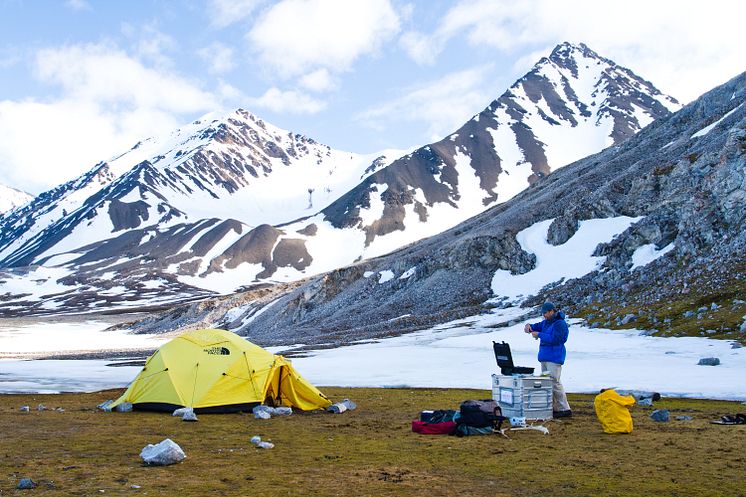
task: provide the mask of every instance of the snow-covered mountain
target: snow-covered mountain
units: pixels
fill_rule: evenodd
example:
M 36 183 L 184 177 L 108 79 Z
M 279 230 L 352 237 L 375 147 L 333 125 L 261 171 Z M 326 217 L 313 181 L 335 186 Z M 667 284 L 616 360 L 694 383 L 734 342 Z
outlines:
M 0 184 L 0 215 L 1 215 L 17 207 L 25 204 L 32 200 L 33 196 L 27 193 L 5 185 Z
M 631 327 L 660 336 L 714 337 L 746 345 L 746 72 L 707 93 L 674 114 L 658 120 L 627 141 L 555 171 L 505 203 L 492 208 L 444 232 L 380 257 L 364 260 L 303 282 L 295 287 L 276 285 L 270 293 L 245 292 L 181 306 L 133 325 L 139 333 L 216 326 L 235 331 L 264 346 L 294 345 L 293 353 L 303 354 L 317 346 L 326 348 L 358 342 L 369 343 L 400 334 L 436 327 L 438 333 L 457 330 L 456 335 L 469 334 L 465 329 L 479 330 L 483 352 L 495 332 L 503 336 L 511 330 L 521 334 L 519 323 L 538 318 L 536 307 L 549 298 L 573 317 L 583 317 L 590 328 Z M 430 331 L 403 340 L 431 343 Z M 709 353 L 708 349 L 685 359 L 693 364 Z M 450 336 L 437 346 L 459 343 Z M 491 321 L 504 311 L 513 317 Z M 607 342 L 608 335 L 585 338 Z M 732 355 L 721 355 L 728 365 Z
M 353 190 L 323 211 L 323 218 L 337 228 L 354 228 L 365 233 L 365 246 L 361 255 L 369 257 L 383 254 L 412 241 L 441 232 L 497 203 L 505 202 L 551 171 L 625 140 L 654 120 L 681 108 L 679 103 L 630 71 L 598 55 L 586 46 L 564 43 L 557 46 L 547 58 L 543 58 L 500 97 L 456 131 L 440 141 L 423 147 L 370 176 Z
M 223 118 L 207 116 L 161 139 L 145 140 L 123 155 L 101 163 L 81 177 L 44 194 L 2 219 L 0 238 L 0 267 L 14 268 L 2 287 L 10 302 L 28 309 L 30 302 L 10 295 L 37 295 L 43 287 L 45 305 L 53 307 L 88 308 L 144 299 L 178 299 L 213 291 L 224 292 L 265 281 L 292 281 L 385 253 L 451 227 L 512 197 L 551 171 L 627 138 L 680 105 L 628 70 L 596 54 L 586 46 L 563 43 L 484 110 L 451 135 L 407 154 L 391 151 L 366 156 L 333 150 L 308 138 L 278 129 L 242 109 Z

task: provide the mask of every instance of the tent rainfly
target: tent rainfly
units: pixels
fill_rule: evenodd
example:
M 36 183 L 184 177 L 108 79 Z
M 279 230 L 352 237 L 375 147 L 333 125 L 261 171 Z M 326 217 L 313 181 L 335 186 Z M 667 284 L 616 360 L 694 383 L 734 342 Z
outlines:
M 204 329 L 185 333 L 161 346 L 147 361 L 142 370 L 121 397 L 113 403 L 112 408 L 124 402 L 131 402 L 134 409 L 171 412 L 179 407 L 192 407 L 197 412 L 232 412 L 250 410 L 253 406 L 266 402 L 272 405 L 293 407 L 302 410 L 324 409 L 332 403 L 327 397 L 297 373 L 289 361 L 262 348 L 229 331 L 214 329 Z

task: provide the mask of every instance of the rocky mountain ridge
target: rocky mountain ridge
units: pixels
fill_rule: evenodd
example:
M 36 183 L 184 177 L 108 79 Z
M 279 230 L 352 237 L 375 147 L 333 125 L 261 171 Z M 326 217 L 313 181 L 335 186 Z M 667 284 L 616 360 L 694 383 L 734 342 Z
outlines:
M 746 341 L 744 290 L 746 281 L 746 72 L 709 92 L 671 116 L 656 121 L 629 140 L 549 174 L 506 203 L 494 207 L 445 232 L 385 256 L 361 262 L 312 279 L 268 303 L 260 315 L 255 308 L 249 322 L 238 307 L 224 314 L 221 323 L 256 342 L 268 345 L 310 344 L 331 346 L 404 333 L 484 312 L 495 306 L 525 305 L 529 307 L 549 299 L 596 326 L 640 326 L 657 335 L 693 334 Z M 599 263 L 577 278 L 555 280 L 516 300 L 492 292 L 496 279 L 530 274 L 541 264 L 534 253 L 526 251 L 526 232 L 548 222 L 544 242 L 548 248 L 561 248 L 570 243 L 594 221 L 626 219 L 622 229 L 610 239 L 596 238 L 592 255 Z M 132 328 L 150 332 L 171 327 L 172 315 L 167 313 Z

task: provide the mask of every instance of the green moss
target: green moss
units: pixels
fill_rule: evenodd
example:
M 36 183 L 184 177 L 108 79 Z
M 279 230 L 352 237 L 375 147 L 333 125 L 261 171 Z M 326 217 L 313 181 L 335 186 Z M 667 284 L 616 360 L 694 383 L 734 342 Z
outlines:
M 570 395 L 574 418 L 546 423 L 551 435 L 534 432 L 508 432 L 509 439 L 498 435 L 475 437 L 422 436 L 411 433 L 410 422 L 426 408 L 456 408 L 463 399 L 489 397 L 486 390 L 388 389 L 325 389 L 332 398 L 348 397 L 358 402 L 359 409 L 339 415 L 324 413 L 300 413 L 268 420 L 256 420 L 250 415 L 200 415 L 198 423 L 187 423 L 163 413 L 99 413 L 91 407 L 120 393 L 116 391 L 87 394 L 0 396 L 0 475 L 0 494 L 14 495 L 14 487 L 23 476 L 42 482 L 33 495 L 176 495 L 183 497 L 211 495 L 376 496 L 624 495 L 733 496 L 743 493 L 745 426 L 713 426 L 709 421 L 744 409 L 739 403 L 688 399 L 663 399 L 654 407 L 671 409 L 672 417 L 683 413 L 694 418 L 691 422 L 654 423 L 649 417 L 652 408 L 633 407 L 635 429 L 631 435 L 604 435 L 593 412 L 592 395 Z M 184 463 L 166 467 L 143 467 L 138 454 L 147 443 L 156 443 L 168 437 L 177 442 L 188 454 Z M 275 442 L 274 450 L 258 450 L 248 442 L 253 434 Z M 65 407 L 66 413 L 51 411 L 19 413 L 20 405 Z
M 743 274 L 743 263 L 719 284 L 691 281 L 683 293 L 673 292 L 657 300 L 650 299 L 646 293 L 650 289 L 640 286 L 635 287 L 624 294 L 616 293 L 602 300 L 577 308 L 572 316 L 584 318 L 591 323 L 601 321 L 611 329 L 633 328 L 647 330 L 657 330 L 654 334 L 658 336 L 705 336 L 713 338 L 734 340 L 746 344 L 746 333 L 739 330 L 746 314 L 746 282 L 738 275 Z M 617 318 L 621 319 L 628 314 L 634 314 L 637 318 L 626 325 L 617 324 Z M 620 299 L 629 304 L 619 305 Z M 716 305 L 717 309 L 712 309 L 712 304 Z M 707 308 L 699 313 L 702 307 Z M 688 311 L 694 314 L 688 316 Z
M 673 170 L 675 166 L 673 165 L 675 164 L 666 164 L 668 165 L 664 165 L 656 167 L 653 171 L 653 175 L 657 176 L 661 176 L 670 174 Z

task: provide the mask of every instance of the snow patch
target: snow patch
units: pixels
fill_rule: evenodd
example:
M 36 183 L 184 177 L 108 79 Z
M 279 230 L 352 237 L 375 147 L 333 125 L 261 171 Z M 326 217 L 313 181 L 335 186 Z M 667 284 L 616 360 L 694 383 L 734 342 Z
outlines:
M 724 115 L 723 117 L 702 129 L 691 136 L 690 139 L 701 137 L 706 135 L 720 123 L 728 117 L 739 109 L 743 104 L 740 105 Z
M 548 284 L 581 277 L 599 268 L 605 262 L 605 257 L 595 257 L 591 255 L 599 244 L 609 241 L 643 217 L 621 217 L 580 221 L 578 230 L 567 242 L 558 246 L 550 245 L 547 241 L 548 230 L 554 219 L 549 219 L 536 223 L 518 233 L 516 238 L 523 250 L 536 255 L 536 265 L 534 269 L 524 274 L 513 275 L 509 271 L 497 270 L 493 277 L 491 287 L 497 298 L 503 297 L 511 301 L 522 301 L 527 297 L 536 293 Z
M 649 244 L 638 247 L 632 255 L 632 266 L 629 271 L 632 271 L 635 269 L 646 265 L 664 255 L 675 248 L 674 242 L 659 250 L 657 250 L 655 244 Z
M 399 279 L 404 280 L 402 279 L 407 279 L 413 275 L 416 271 L 416 266 L 414 266 L 403 273 L 399 278 Z

